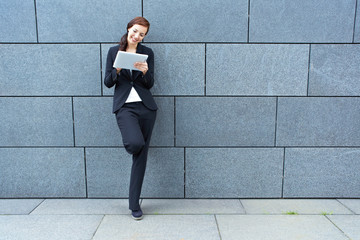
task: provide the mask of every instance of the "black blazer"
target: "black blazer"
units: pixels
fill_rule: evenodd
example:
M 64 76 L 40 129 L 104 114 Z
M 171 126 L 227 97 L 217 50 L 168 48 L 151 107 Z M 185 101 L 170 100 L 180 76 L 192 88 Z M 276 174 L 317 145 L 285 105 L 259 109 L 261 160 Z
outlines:
M 104 83 L 108 88 L 115 86 L 113 101 L 113 113 L 119 110 L 124 104 L 128 97 L 132 87 L 134 87 L 137 92 L 142 100 L 144 105 L 151 110 L 157 110 L 157 106 L 150 91 L 154 84 L 154 56 L 153 51 L 149 48 L 139 43 L 137 47 L 137 53 L 144 54 L 148 54 L 147 64 L 148 62 L 148 70 L 145 75 L 140 71 L 133 71 L 132 76 L 129 69 L 122 69 L 119 74 L 116 74 L 116 68 L 113 68 L 113 64 L 115 60 L 117 53 L 119 50 L 119 45 L 114 46 L 109 49 L 107 57 L 105 74 Z

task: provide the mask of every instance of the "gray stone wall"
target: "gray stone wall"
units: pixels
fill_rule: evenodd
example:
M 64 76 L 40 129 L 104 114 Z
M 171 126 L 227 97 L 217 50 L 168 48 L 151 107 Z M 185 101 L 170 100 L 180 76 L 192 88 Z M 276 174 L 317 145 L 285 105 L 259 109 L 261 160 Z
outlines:
M 359 198 L 360 192 L 360 0 L 282 0 L 213 0 L 209 1 L 111 0 L 80 0 L 76 1 L 62 0 L 0 0 L 0 198 L 109 198 L 127 198 L 131 159 L 122 146 L 121 136 L 112 113 L 112 90 L 103 85 L 105 59 L 109 47 L 115 45 L 126 29 L 127 22 L 135 16 L 145 16 L 151 23 L 150 32 L 143 43 L 154 50 L 156 82 L 152 90 L 159 107 L 157 120 L 153 135 L 142 197 L 154 198 Z

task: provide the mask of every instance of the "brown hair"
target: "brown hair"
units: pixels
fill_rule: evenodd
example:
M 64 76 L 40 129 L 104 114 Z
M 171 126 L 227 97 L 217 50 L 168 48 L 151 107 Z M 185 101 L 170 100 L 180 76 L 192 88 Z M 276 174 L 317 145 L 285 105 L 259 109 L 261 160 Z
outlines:
M 119 45 L 120 45 L 119 50 L 124 51 L 126 51 L 127 45 L 128 29 L 132 27 L 132 26 L 137 24 L 142 26 L 147 27 L 147 32 L 145 33 L 146 35 L 149 30 L 150 26 L 150 24 L 147 19 L 146 19 L 143 17 L 136 17 L 130 21 L 127 25 L 126 34 L 124 34 L 121 38 Z

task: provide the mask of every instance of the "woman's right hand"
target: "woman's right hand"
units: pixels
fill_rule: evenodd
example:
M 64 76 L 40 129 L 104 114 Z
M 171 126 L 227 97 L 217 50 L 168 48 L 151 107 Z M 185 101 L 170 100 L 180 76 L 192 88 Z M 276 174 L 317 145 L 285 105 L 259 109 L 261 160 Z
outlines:
M 116 73 L 119 74 L 122 69 L 123 68 L 116 68 Z

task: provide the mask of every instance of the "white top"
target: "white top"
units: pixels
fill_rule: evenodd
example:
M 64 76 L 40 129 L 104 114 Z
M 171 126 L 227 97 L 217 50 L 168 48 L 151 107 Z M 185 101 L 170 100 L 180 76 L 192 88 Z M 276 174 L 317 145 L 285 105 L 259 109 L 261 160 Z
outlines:
M 134 87 L 132 87 L 128 97 L 126 101 L 124 102 L 127 103 L 136 102 L 140 102 L 142 101 L 140 97 Z M 130 73 L 132 76 L 132 72 L 130 69 Z
M 140 97 L 134 87 L 133 86 L 126 101 L 124 102 L 127 103 L 136 102 L 140 102 L 142 101 Z

